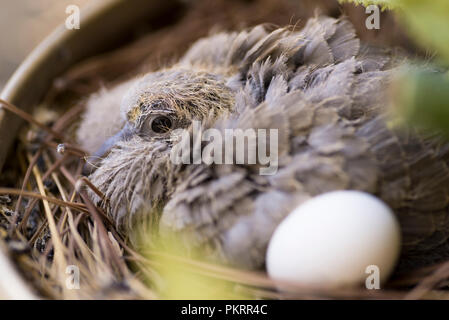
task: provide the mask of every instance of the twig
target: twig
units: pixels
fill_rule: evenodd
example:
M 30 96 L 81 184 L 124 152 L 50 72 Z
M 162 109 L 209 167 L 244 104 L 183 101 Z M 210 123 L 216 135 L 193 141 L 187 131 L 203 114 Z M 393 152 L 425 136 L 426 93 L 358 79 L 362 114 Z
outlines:
M 92 191 L 100 197 L 102 201 L 103 201 L 107 200 L 105 195 L 94 185 L 92 183 L 87 177 L 81 177 L 80 180 L 79 178 L 75 184 L 76 190 L 78 190 L 79 191 L 83 183 L 87 185 Z
M 34 207 L 37 203 L 39 199 L 33 199 L 26 209 L 22 219 L 18 227 L 20 229 L 24 231 L 27 221 Z M 43 181 L 46 181 L 51 174 L 56 170 L 68 159 L 68 155 L 64 155 L 64 156 L 60 158 L 47 170 L 42 178 Z
M 21 191 L 25 191 L 26 185 L 28 182 L 32 172 L 32 169 L 37 162 L 42 152 L 41 148 L 38 151 L 33 157 L 30 161 L 30 163 L 25 174 L 24 180 L 22 184 Z M 13 234 L 12 233 L 19 217 L 19 213 L 20 205 L 22 201 L 22 194 L 19 194 L 19 196 L 18 200 L 16 204 L 13 220 L 12 229 L 11 227 L 9 231 L 11 236 Z
M 61 239 L 49 204 L 48 200 L 42 199 L 43 203 L 44 209 L 48 223 L 52 241 L 54 245 L 54 252 L 55 260 L 58 276 L 62 278 L 65 273 L 65 270 L 67 265 L 64 254 L 64 246 Z M 38 187 L 39 191 L 42 196 L 46 196 L 45 192 L 45 188 L 42 179 L 41 175 L 37 166 L 33 166 L 33 173 L 35 177 Z
M 440 266 L 437 270 L 425 278 L 411 291 L 405 296 L 405 299 L 412 300 L 419 299 L 435 286 L 439 282 L 447 278 L 449 274 L 449 260 Z
M 84 204 L 78 203 L 66 202 L 59 199 L 42 195 L 37 193 L 19 190 L 20 189 L 4 188 L 0 188 L 0 194 L 17 195 L 23 195 L 23 196 L 35 198 L 43 200 L 62 206 L 66 206 L 77 210 L 83 212 L 88 213 L 88 211 L 85 206 Z

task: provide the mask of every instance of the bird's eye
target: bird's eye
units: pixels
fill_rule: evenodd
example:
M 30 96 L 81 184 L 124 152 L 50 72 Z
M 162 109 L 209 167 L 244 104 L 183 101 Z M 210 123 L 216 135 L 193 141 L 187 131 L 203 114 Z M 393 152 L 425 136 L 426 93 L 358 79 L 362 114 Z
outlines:
M 167 116 L 159 115 L 152 119 L 150 126 L 151 130 L 155 133 L 157 133 L 161 134 L 166 133 L 171 129 L 172 129 L 173 124 L 172 120 L 168 117 Z

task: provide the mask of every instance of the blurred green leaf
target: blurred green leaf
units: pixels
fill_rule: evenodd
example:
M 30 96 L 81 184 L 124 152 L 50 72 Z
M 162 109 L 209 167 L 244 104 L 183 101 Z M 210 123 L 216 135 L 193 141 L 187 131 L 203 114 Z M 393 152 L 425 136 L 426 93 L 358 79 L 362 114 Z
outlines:
M 449 136 L 449 78 L 447 74 L 433 72 L 414 69 L 404 69 L 397 74 L 392 86 L 391 95 L 392 110 L 403 122 L 427 129 L 438 130 Z
M 417 40 L 424 48 L 430 48 L 434 50 L 449 63 L 449 0 L 434 0 L 430 1 L 416 0 L 401 0 L 402 4 L 400 14 L 413 38 Z
M 362 5 L 366 7 L 370 5 L 377 5 L 383 9 L 394 9 L 399 7 L 401 0 L 339 0 L 340 3 L 344 3 L 346 2 L 353 3 L 357 5 Z
M 145 256 L 156 265 L 155 270 L 158 276 L 149 280 L 162 299 L 203 300 L 245 300 L 254 298 L 242 290 L 238 290 L 238 285 L 232 281 L 227 280 L 220 276 L 220 272 L 214 272 L 208 271 L 195 264 L 202 262 L 198 259 L 206 255 L 200 250 L 195 250 L 195 252 L 187 252 L 184 245 L 175 236 L 167 237 L 163 240 L 155 242 L 153 246 L 146 252 Z

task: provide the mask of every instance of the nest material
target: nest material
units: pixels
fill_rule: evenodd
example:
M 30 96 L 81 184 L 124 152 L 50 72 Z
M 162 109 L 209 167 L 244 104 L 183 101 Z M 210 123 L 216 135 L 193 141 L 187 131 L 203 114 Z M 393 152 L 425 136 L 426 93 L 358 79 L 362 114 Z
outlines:
M 156 248 L 141 248 L 139 252 L 129 247 L 125 239 L 115 229 L 105 212 L 92 204 L 86 194 L 86 187 L 103 197 L 89 181 L 81 176 L 85 152 L 72 143 L 76 126 L 83 108 L 83 97 L 97 90 L 101 84 L 119 80 L 132 67 L 135 73 L 156 69 L 184 51 L 194 40 L 207 34 L 210 28 L 218 23 L 222 29 L 238 28 L 241 21 L 246 21 L 248 25 L 264 22 L 286 24 L 291 20 L 312 16 L 315 1 L 292 2 L 287 0 L 239 1 L 216 0 L 211 3 L 206 0 L 193 3 L 173 25 L 156 31 L 128 46 L 76 66 L 60 78 L 32 117 L 21 112 L 11 105 L 5 105 L 5 108 L 23 117 L 34 125 L 24 129 L 19 138 L 15 153 L 9 160 L 1 176 L 1 185 L 9 188 L 0 188 L 0 235 L 7 243 L 11 259 L 16 263 L 23 275 L 42 297 L 65 299 L 122 299 L 131 298 L 152 299 L 162 297 L 193 297 L 165 294 L 158 289 L 168 284 L 164 275 L 182 274 L 201 281 L 186 282 L 190 291 L 208 293 L 207 288 L 218 283 L 223 284 L 220 297 L 237 298 L 449 298 L 448 294 L 438 289 L 444 288 L 449 277 L 449 262 L 428 267 L 409 274 L 393 277 L 383 291 L 368 291 L 364 289 L 328 290 L 290 286 L 281 293 L 265 274 L 237 270 L 193 260 L 179 255 L 160 251 Z M 80 272 L 80 290 L 74 290 L 66 285 L 68 266 L 76 266 Z M 319 1 L 324 13 L 336 15 L 340 13 L 334 1 Z M 298 17 L 292 16 L 292 12 L 299 12 Z M 64 142 L 64 146 L 57 147 L 59 142 Z M 389 43 L 388 39 L 382 39 L 383 43 Z

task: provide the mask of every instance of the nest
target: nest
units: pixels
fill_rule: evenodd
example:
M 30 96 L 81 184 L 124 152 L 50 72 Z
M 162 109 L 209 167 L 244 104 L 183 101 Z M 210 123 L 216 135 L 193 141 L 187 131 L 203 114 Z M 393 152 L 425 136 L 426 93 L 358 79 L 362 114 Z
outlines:
M 7 162 L 0 179 L 0 205 L 0 236 L 7 245 L 12 259 L 23 276 L 42 297 L 60 299 L 146 299 L 169 298 L 212 298 L 289 299 L 322 298 L 398 299 L 405 298 L 449 298 L 448 293 L 441 290 L 449 277 L 449 262 L 431 266 L 424 269 L 393 276 L 383 290 L 368 290 L 360 288 L 334 290 L 283 285 L 281 291 L 264 273 L 238 270 L 197 260 L 169 251 L 160 251 L 157 246 L 129 247 L 126 238 L 115 229 L 106 212 L 92 203 L 87 196 L 87 187 L 103 198 L 100 191 L 81 173 L 87 154 L 75 144 L 74 136 L 87 96 L 101 88 L 126 79 L 138 73 L 147 72 L 168 64 L 183 53 L 193 41 L 208 34 L 212 28 L 233 29 L 265 22 L 281 25 L 299 21 L 300 25 L 312 15 L 317 5 L 316 1 L 263 0 L 257 1 L 198 0 L 183 7 L 170 18 L 170 25 L 158 29 L 125 46 L 76 65 L 58 79 L 33 114 L 27 114 L 15 106 L 2 101 L 4 108 L 27 121 L 31 125 L 24 127 L 17 138 L 16 149 Z M 376 37 L 360 28 L 359 33 L 362 39 L 386 44 L 399 43 L 410 50 L 408 40 L 398 31 L 394 34 L 389 32 L 387 37 Z M 341 11 L 335 1 L 318 1 L 324 14 L 339 16 Z M 74 267 L 79 271 L 79 290 L 66 283 Z M 348 5 L 346 9 L 357 27 L 363 12 Z M 393 23 L 389 17 L 386 23 Z

